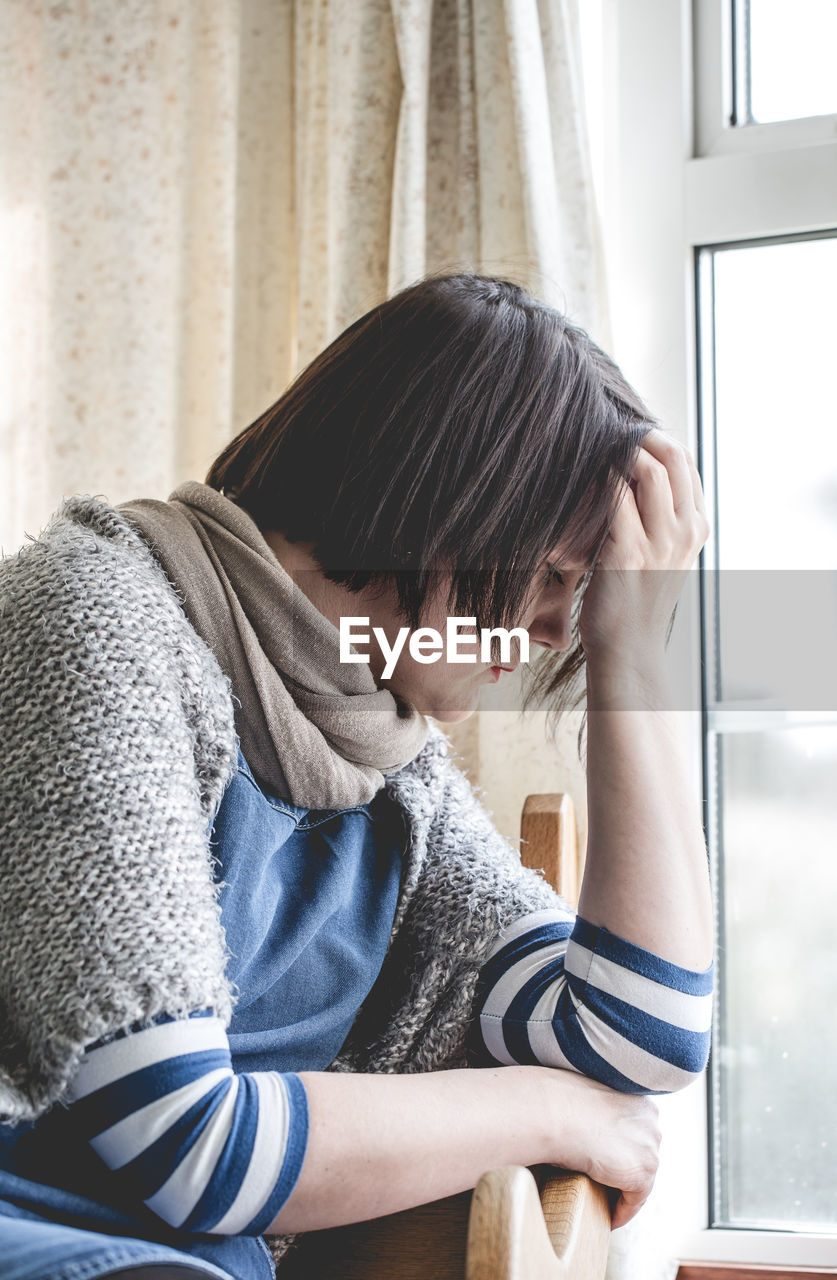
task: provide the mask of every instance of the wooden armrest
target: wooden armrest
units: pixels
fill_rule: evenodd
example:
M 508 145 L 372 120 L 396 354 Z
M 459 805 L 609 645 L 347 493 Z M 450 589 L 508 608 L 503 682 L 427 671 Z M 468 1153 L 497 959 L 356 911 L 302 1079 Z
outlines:
M 602 1280 L 606 1267 L 610 1229 L 610 1211 L 604 1190 L 585 1176 L 542 1165 L 531 1171 L 518 1165 L 485 1173 L 474 1190 L 382 1218 L 330 1230 L 308 1233 L 278 1269 L 281 1280 Z
M 549 1168 L 536 1179 L 531 1170 L 513 1165 L 484 1174 L 473 1194 L 468 1233 L 466 1280 L 602 1280 L 606 1267 L 610 1229 L 610 1210 L 605 1190 L 585 1176 Z

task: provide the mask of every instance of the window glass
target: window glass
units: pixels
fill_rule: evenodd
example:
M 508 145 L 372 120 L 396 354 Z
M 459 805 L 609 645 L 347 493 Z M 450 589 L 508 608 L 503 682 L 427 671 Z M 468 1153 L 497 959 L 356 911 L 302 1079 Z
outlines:
M 832 386 L 837 320 L 831 301 L 837 286 L 837 236 L 822 236 L 703 249 L 701 264 L 701 361 L 711 367 L 704 384 L 701 428 L 716 521 L 706 566 L 704 655 L 710 676 L 707 689 L 709 837 L 719 903 L 719 986 L 712 1072 L 713 1096 L 714 1226 L 832 1232 L 837 1228 L 837 1096 L 832 1066 L 837 1059 L 837 1019 L 833 1015 L 837 975 L 834 911 L 837 892 L 837 409 Z
M 745 90 L 745 122 L 765 123 L 837 112 L 837 75 L 834 70 L 837 57 L 837 2 L 831 0 L 737 0 L 744 13 L 738 24 L 739 40 L 737 75 Z
M 720 567 L 724 569 L 837 569 L 837 399 L 832 392 L 837 343 L 837 237 L 724 249 L 714 253 L 714 340 Z
M 837 403 L 832 390 L 834 354 L 837 349 L 837 311 L 831 302 L 837 291 L 837 237 L 718 250 L 714 254 L 714 380 L 717 534 L 716 538 L 718 678 L 716 696 L 723 701 L 756 700 L 793 710 L 837 710 L 837 465 Z
M 834 1231 L 837 1226 L 837 1092 L 834 1087 L 834 1065 L 837 1060 L 837 1019 L 834 1015 L 837 966 L 834 920 L 837 882 L 837 727 L 807 727 L 764 733 L 726 733 L 719 740 L 719 781 L 723 798 L 720 836 L 723 874 L 721 955 L 720 1032 L 713 1054 L 717 1108 L 716 1167 L 719 1225 Z

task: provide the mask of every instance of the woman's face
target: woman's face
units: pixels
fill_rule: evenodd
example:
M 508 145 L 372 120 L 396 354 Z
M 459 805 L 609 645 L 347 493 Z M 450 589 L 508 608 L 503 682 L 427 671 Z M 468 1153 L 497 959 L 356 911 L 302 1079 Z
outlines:
M 444 649 L 436 662 L 426 664 L 414 659 L 405 643 L 389 678 L 383 676 L 388 657 L 374 637 L 373 628 L 381 628 L 391 649 L 405 623 L 394 589 L 353 592 L 327 580 L 312 555 L 311 544 L 288 542 L 280 531 L 263 531 L 263 535 L 280 562 L 318 609 L 339 629 L 341 617 L 369 617 L 369 625 L 354 629 L 370 635 L 369 645 L 359 650 L 369 654 L 371 672 L 377 684 L 408 701 L 424 714 L 451 724 L 468 718 L 478 707 L 482 686 L 508 679 L 521 660 L 519 638 L 512 635 L 510 660 L 505 671 L 480 661 L 479 645 L 462 645 L 463 652 L 476 654 L 476 663 L 448 662 Z M 531 588 L 529 598 L 517 625 L 527 629 L 531 644 L 557 651 L 567 650 L 572 643 L 571 612 L 575 592 L 589 565 L 562 556 L 560 547 L 548 557 Z M 452 578 L 440 573 L 437 589 L 426 605 L 420 624 L 446 636 L 446 601 Z M 458 636 L 478 635 L 475 628 L 458 627 Z M 550 564 L 560 573 L 549 573 Z
M 476 653 L 477 663 L 448 663 L 444 650 L 437 662 L 426 664 L 413 660 L 405 644 L 390 680 L 382 679 L 384 659 L 376 645 L 378 661 L 373 654 L 371 669 L 377 683 L 409 701 L 421 712 L 443 722 L 454 723 L 468 718 L 478 707 L 481 689 L 484 685 L 510 679 L 521 658 L 519 637 L 512 635 L 510 658 L 501 669 L 480 661 L 479 644 L 462 645 L 463 652 Z M 530 661 L 535 657 L 530 648 L 536 645 L 555 651 L 566 651 L 572 644 L 571 612 L 576 589 L 589 568 L 586 564 L 561 558 L 560 551 L 549 556 L 531 589 L 528 601 L 516 625 L 529 631 Z M 422 614 L 421 623 L 446 636 L 446 602 L 451 580 L 445 576 Z M 391 644 L 404 621 L 394 608 L 394 596 L 378 602 L 380 622 Z M 459 636 L 478 635 L 477 629 L 459 626 Z M 555 566 L 560 572 L 550 573 L 546 564 Z

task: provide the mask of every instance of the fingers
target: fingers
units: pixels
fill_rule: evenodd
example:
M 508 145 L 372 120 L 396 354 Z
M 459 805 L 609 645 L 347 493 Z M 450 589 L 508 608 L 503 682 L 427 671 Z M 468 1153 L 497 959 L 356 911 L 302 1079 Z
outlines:
M 613 1189 L 611 1228 L 614 1230 L 631 1220 L 639 1211 L 651 1195 L 655 1181 L 658 1163 L 659 1134 L 657 1130 L 655 1137 L 654 1148 L 645 1152 L 645 1159 L 641 1166 L 635 1168 L 629 1176 L 623 1177 L 618 1188 Z
M 614 1206 L 611 1219 L 611 1229 L 616 1230 L 627 1223 L 636 1215 L 646 1202 L 650 1195 L 651 1187 L 644 1192 L 622 1192 L 618 1197 Z
M 676 522 L 678 513 L 676 504 L 678 499 L 671 482 L 671 477 L 665 464 L 657 459 L 650 451 L 643 449 L 638 454 L 633 474 L 636 485 L 636 503 L 646 535 L 652 540 L 665 536 Z M 691 484 L 689 483 L 689 500 L 691 506 Z
M 651 430 L 645 438 L 639 456 L 645 453 L 651 456 L 663 467 L 668 479 L 674 510 L 677 514 L 689 512 L 697 507 L 698 494 L 695 489 L 695 483 L 702 501 L 703 496 L 698 473 L 691 456 L 686 449 L 670 436 L 656 428 Z
M 634 490 L 631 486 L 627 486 L 612 521 L 609 533 L 601 549 L 602 553 L 601 564 L 609 566 L 610 558 L 606 553 L 609 547 L 624 547 L 637 545 L 639 539 L 645 539 L 645 530 Z
M 705 518 L 706 514 L 706 508 L 705 497 L 700 477 L 696 463 L 691 453 L 686 450 L 686 456 L 689 467 L 693 490 L 695 507 Z
M 636 458 L 632 481 L 636 491 L 636 503 L 643 529 L 649 540 L 680 547 L 687 559 L 697 553 L 708 537 L 709 531 L 704 495 L 698 471 L 691 454 L 675 440 L 658 429 L 652 429 L 645 438 Z
M 626 1117 L 630 1117 L 630 1134 L 635 1160 L 627 1167 L 616 1185 L 618 1191 L 612 1213 L 612 1229 L 617 1229 L 632 1219 L 647 1201 L 653 1189 L 659 1162 L 659 1151 L 661 1136 L 658 1105 L 650 1097 L 634 1098 L 623 1100 Z

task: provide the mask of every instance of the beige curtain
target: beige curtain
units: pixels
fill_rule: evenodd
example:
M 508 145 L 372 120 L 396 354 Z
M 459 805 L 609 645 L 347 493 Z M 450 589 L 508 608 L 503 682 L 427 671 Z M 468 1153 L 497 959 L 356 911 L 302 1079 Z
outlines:
M 577 0 L 49 0 L 0 0 L 0 153 L 3 269 L 0 286 L 0 548 L 9 553 L 40 528 L 65 494 L 96 491 L 117 502 L 138 496 L 164 497 L 184 478 L 201 478 L 220 446 L 282 393 L 291 376 L 352 320 L 393 291 L 435 269 L 460 267 L 510 275 L 600 334 L 599 267 L 581 88 Z M 545 747 L 542 720 L 500 710 L 482 713 L 451 731 L 467 769 L 485 788 L 498 828 L 515 840 L 523 791 L 569 789 L 577 799 L 584 833 L 584 782 L 570 727 L 556 753 Z
M 100 492 L 115 502 L 138 496 L 166 496 L 181 479 L 200 478 L 222 444 L 277 397 L 294 374 L 346 325 L 383 297 L 433 269 L 458 267 L 509 274 L 595 330 L 600 326 L 598 261 L 581 92 L 576 0 L 214 0 L 210 5 L 181 0 L 0 0 L 0 157 L 2 161 L 2 424 L 0 438 L 0 547 L 9 552 L 40 527 L 68 492 Z M 515 839 L 521 788 L 492 748 L 500 732 L 531 789 L 554 789 L 555 763 L 537 720 L 524 726 L 512 712 L 496 711 L 469 721 L 454 733 L 466 763 L 490 794 L 498 827 Z M 561 771 L 583 808 L 583 781 L 568 732 Z
M 102 493 L 115 503 L 137 496 L 165 497 L 184 478 L 201 478 L 218 448 L 281 393 L 294 373 L 350 322 L 389 293 L 435 269 L 460 267 L 510 275 L 603 337 L 600 274 L 579 68 L 578 0 L 35 0 L 0 0 L 0 548 L 9 553 L 39 529 L 66 493 Z M 540 717 L 522 724 L 514 711 L 485 711 L 453 730 L 464 760 L 503 832 L 514 839 L 525 792 L 569 790 L 576 798 L 584 834 L 584 781 L 570 725 L 556 750 L 546 747 Z M 608 1276 L 633 1275 L 617 1249 Z M 644 1256 L 643 1280 L 663 1273 Z
M 434 269 L 459 267 L 508 274 L 600 333 L 598 261 L 580 79 L 578 0 L 52 0 L 0 0 L 0 142 L 2 233 L 0 436 L 0 548 L 8 552 L 41 527 L 65 493 L 98 491 L 115 503 L 136 496 L 165 496 L 183 479 L 200 478 L 223 443 L 274 400 L 295 373 L 346 325 L 392 291 Z M 511 712 L 476 717 L 454 732 L 471 772 L 485 779 L 499 829 L 516 838 L 519 787 L 492 750 L 500 730 L 536 789 L 554 789 L 555 762 L 537 722 L 524 727 Z M 583 781 L 568 736 L 564 772 L 581 802 Z
M 183 0 L 0 0 L 0 162 L 2 166 L 2 401 L 0 434 L 0 547 L 9 552 L 39 528 L 66 492 L 101 492 L 114 501 L 141 495 L 165 496 L 180 479 L 201 476 L 218 447 L 280 394 L 294 372 L 363 310 L 431 269 L 456 266 L 510 274 L 596 329 L 597 261 L 579 79 L 576 0 L 213 0 L 210 5 Z

